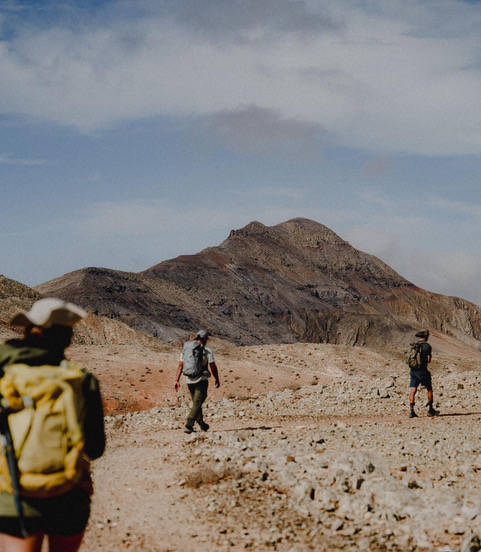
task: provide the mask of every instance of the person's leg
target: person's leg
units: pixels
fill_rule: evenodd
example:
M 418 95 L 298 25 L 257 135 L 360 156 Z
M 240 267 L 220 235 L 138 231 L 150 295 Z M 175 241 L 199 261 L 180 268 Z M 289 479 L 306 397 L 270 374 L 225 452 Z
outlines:
M 42 547 L 43 533 L 36 533 L 26 538 L 17 537 L 5 534 L 6 533 L 0 533 L 0 552 L 40 552 Z
M 67 536 L 49 535 L 48 539 L 49 541 L 49 552 L 77 552 L 79 549 L 85 532 L 82 532 L 77 535 L 71 536 Z
M 428 416 L 435 416 L 439 415 L 440 412 L 434 409 L 433 404 L 433 392 L 432 387 L 428 388 L 427 392 L 428 404 Z
M 200 410 L 197 418 L 197 422 L 199 426 L 202 431 L 208 431 L 210 426 L 204 421 L 203 414 L 202 406 L 205 401 L 207 397 L 208 391 L 208 380 L 201 382 L 203 385 L 201 389 L 201 395 L 202 393 L 201 399 L 202 401 Z
M 192 429 L 195 422 L 200 419 L 201 421 L 203 418 L 202 405 L 206 398 L 207 394 L 207 387 L 208 383 L 207 380 L 202 380 L 195 384 L 188 385 L 188 387 L 192 397 L 192 406 L 186 422 L 186 429 Z
M 200 427 L 203 431 L 207 431 L 209 427 L 205 422 L 203 416 L 203 411 L 202 406 L 207 398 L 208 388 L 208 380 L 202 380 L 199 384 L 199 407 L 197 416 L 196 420 Z
M 194 421 L 195 421 L 192 417 L 193 413 L 195 416 L 196 412 L 196 409 L 194 409 L 194 404 L 195 388 L 196 388 L 195 384 L 193 385 L 187 385 L 188 388 L 192 399 L 192 404 L 191 409 L 187 418 L 185 426 L 188 431 L 189 427 L 192 431 L 193 429 Z
M 415 402 L 415 398 L 417 390 L 417 386 L 412 386 L 410 389 L 410 396 L 409 400 L 410 404 L 410 416 L 411 418 L 418 417 L 414 410 Z

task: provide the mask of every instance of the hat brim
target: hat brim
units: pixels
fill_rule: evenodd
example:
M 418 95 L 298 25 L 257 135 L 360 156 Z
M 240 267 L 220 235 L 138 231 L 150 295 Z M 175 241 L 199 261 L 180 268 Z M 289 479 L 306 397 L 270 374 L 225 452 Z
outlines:
M 71 327 L 87 316 L 87 313 L 79 307 L 70 303 L 65 303 L 64 305 L 42 312 L 36 312 L 32 307 L 32 311 L 21 311 L 14 316 L 10 321 L 10 325 L 27 327 L 32 325 L 44 328 L 50 328 L 55 325 L 59 325 Z

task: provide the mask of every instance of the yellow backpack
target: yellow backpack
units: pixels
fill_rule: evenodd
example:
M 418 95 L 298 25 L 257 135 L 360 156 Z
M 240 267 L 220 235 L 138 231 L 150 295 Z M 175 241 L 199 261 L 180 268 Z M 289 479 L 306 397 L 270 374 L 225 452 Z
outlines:
M 81 478 L 85 467 L 83 458 L 84 440 L 83 428 L 84 402 L 81 386 L 86 373 L 72 361 L 63 360 L 59 366 L 44 365 L 40 366 L 31 366 L 23 364 L 14 364 L 4 368 L 4 375 L 0 380 L 0 392 L 3 397 L 3 405 L 9 409 L 8 422 L 17 461 L 18 477 L 21 496 L 42 498 L 59 495 L 71 489 Z M 0 490 L 14 493 L 6 455 L 4 450 L 0 457 Z

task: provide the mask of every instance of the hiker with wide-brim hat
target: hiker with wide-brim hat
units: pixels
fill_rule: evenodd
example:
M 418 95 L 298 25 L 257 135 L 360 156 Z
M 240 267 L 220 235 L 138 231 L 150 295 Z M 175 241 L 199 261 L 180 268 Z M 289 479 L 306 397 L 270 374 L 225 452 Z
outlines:
M 59 552 L 76 552 L 79 548 L 89 519 L 92 488 L 89 466 L 89 460 L 101 457 L 105 448 L 104 420 L 101 396 L 98 381 L 93 375 L 77 367 L 81 384 L 78 392 L 83 400 L 84 416 L 78 423 L 83 429 L 83 439 L 79 440 L 82 452 L 78 463 L 80 476 L 69 490 L 51 497 L 46 489 L 42 498 L 32 496 L 20 488 L 20 498 L 17 502 L 12 494 L 4 490 L 0 491 L 0 549 L 4 552 L 36 552 L 41 550 L 44 537 L 48 537 L 49 549 Z M 0 384 L 3 385 L 10 373 L 18 367 L 39 374 L 46 368 L 57 374 L 70 363 L 65 357 L 65 350 L 71 342 L 74 325 L 86 317 L 87 313 L 77 305 L 55 298 L 46 298 L 36 301 L 29 311 L 22 310 L 13 317 L 11 325 L 24 327 L 24 338 L 12 339 L 0 346 Z M 6 478 L 0 469 L 0 485 Z
M 415 337 L 420 338 L 416 344 L 419 348 L 419 353 L 420 360 L 419 364 L 410 370 L 410 395 L 409 399 L 410 405 L 410 418 L 417 418 L 418 416 L 415 411 L 415 398 L 419 385 L 423 385 L 427 389 L 428 407 L 428 416 L 436 416 L 440 413 L 433 406 L 433 393 L 431 373 L 428 369 L 428 364 L 430 364 L 432 359 L 432 346 L 427 342 L 430 335 L 429 330 L 424 329 L 416 333 Z

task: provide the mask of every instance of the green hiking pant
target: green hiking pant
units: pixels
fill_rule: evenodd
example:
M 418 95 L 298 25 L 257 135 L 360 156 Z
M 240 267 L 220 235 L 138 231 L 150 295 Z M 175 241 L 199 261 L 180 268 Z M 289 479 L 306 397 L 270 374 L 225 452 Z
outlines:
M 203 421 L 203 417 L 202 406 L 205 401 L 207 397 L 208 385 L 209 381 L 205 379 L 198 382 L 194 384 L 188 384 L 189 391 L 192 397 L 192 405 L 191 410 L 187 419 L 186 425 L 192 428 L 196 421 L 202 423 Z

